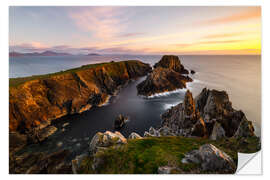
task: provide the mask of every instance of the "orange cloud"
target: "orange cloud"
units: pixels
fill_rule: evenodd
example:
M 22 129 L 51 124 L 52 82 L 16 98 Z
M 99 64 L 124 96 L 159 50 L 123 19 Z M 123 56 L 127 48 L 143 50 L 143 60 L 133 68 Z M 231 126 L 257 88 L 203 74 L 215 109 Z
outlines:
M 234 14 L 229 16 L 217 18 L 201 22 L 201 24 L 209 25 L 213 25 L 220 24 L 236 22 L 243 21 L 251 19 L 260 18 L 261 16 L 261 8 L 256 8 L 249 11 L 242 12 L 237 14 Z
M 217 34 L 213 34 L 205 36 L 204 37 L 204 38 L 209 39 L 224 38 L 232 37 L 239 36 L 240 36 L 247 33 L 243 32 L 237 32 L 235 33 L 229 33 Z

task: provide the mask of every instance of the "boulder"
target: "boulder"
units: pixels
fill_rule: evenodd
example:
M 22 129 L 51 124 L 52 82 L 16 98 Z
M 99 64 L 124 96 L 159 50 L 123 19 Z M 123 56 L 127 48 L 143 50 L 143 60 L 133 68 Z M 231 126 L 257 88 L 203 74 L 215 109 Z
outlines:
M 170 55 L 164 55 L 160 61 L 154 65 L 154 68 L 162 67 L 163 68 L 168 68 L 173 70 L 179 73 L 184 74 L 189 74 L 188 69 L 187 71 L 181 63 L 181 61 L 180 61 L 178 56 Z
M 200 164 L 201 168 L 203 171 L 207 171 L 219 173 L 234 173 L 236 169 L 236 165 L 231 157 L 229 156 L 224 152 L 215 147 L 214 145 L 210 144 L 203 144 L 198 150 L 194 150 L 186 154 L 184 158 L 182 159 L 182 163 L 193 163 Z
M 128 139 L 142 139 L 142 137 L 138 134 L 134 132 L 133 132 L 129 135 Z
M 216 122 L 215 122 L 212 132 L 210 136 L 210 139 L 213 140 L 218 140 L 223 138 L 226 137 L 225 134 L 225 132 L 220 123 Z
M 176 169 L 174 168 L 176 167 L 164 166 L 160 166 L 162 167 L 158 167 L 158 174 L 171 174 L 172 170 Z
M 127 140 L 120 132 L 116 131 L 115 133 L 108 131 L 104 132 L 106 133 L 102 133 L 100 132 L 96 133 L 94 137 L 92 139 L 89 145 L 89 150 L 91 153 L 95 153 L 100 150 L 104 149 L 108 148 L 107 147 L 120 145 L 128 143 L 127 142 Z
M 120 129 L 125 125 L 128 120 L 128 117 L 121 114 L 119 114 L 116 118 L 114 122 L 114 128 L 116 129 Z
M 157 93 L 160 93 L 172 91 L 177 89 L 181 89 L 186 88 L 186 83 L 188 82 L 192 82 L 192 80 L 190 77 L 181 75 L 181 74 L 171 69 L 167 68 L 158 67 L 153 70 L 147 77 L 144 81 L 137 85 L 138 94 L 141 95 L 145 96 L 149 96 L 153 95 Z

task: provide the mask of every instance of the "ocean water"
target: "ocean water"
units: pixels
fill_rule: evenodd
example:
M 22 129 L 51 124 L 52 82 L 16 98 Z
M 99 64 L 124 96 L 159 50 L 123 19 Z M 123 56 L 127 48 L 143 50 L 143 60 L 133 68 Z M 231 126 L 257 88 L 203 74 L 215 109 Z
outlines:
M 135 131 L 142 135 L 147 130 L 152 126 L 159 127 L 161 122 L 160 115 L 165 112 L 168 108 L 177 104 L 183 100 L 186 89 L 176 91 L 169 93 L 159 94 L 147 99 L 137 96 L 136 85 L 145 79 L 145 76 L 134 81 L 121 90 L 117 96 L 111 98 L 108 104 L 102 107 L 97 108 L 93 108 L 83 113 L 64 117 L 56 121 L 56 125 L 59 129 L 54 138 L 49 147 L 56 147 L 54 143 L 63 142 L 64 146 L 75 148 L 82 148 L 81 144 L 90 139 L 96 132 L 109 130 L 113 131 L 113 125 L 115 117 L 121 113 L 129 116 L 130 120 L 121 131 L 126 136 Z M 192 69 L 197 72 L 191 76 L 194 82 L 188 84 L 187 89 L 190 89 L 194 97 L 198 95 L 204 87 L 212 89 L 223 90 L 227 91 L 234 108 L 243 111 L 246 115 L 248 120 L 252 121 L 255 127 L 255 133 L 260 137 L 261 127 L 261 56 L 179 56 L 182 63 L 188 69 Z M 55 57 L 24 57 L 10 58 L 10 77 L 18 77 L 55 72 L 88 64 L 94 63 L 136 59 L 148 63 L 152 65 L 160 60 L 162 56 L 142 55 L 106 55 L 102 56 L 77 56 Z M 67 122 L 70 124 L 63 129 L 62 124 Z

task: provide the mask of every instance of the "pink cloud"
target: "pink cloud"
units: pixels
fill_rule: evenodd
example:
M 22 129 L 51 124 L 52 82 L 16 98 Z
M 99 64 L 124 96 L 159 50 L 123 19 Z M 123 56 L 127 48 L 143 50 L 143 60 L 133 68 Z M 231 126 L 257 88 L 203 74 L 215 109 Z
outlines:
M 80 29 L 84 31 L 93 33 L 94 37 L 96 37 L 100 39 L 109 39 L 113 37 L 122 32 L 125 27 L 124 23 L 125 19 L 126 18 L 122 17 L 121 18 L 122 12 L 120 7 L 94 7 L 92 8 L 86 8 L 88 9 L 83 8 L 78 11 L 70 11 L 69 15 L 71 18 Z

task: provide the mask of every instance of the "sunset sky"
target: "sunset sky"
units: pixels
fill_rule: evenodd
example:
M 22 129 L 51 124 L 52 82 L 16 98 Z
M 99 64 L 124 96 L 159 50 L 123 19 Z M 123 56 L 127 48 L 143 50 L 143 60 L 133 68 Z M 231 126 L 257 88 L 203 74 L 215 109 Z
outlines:
M 129 54 L 162 54 L 166 53 L 177 54 L 261 54 L 261 11 L 260 7 L 164 7 L 133 7 L 117 6 L 111 7 L 10 7 L 9 12 L 9 41 L 10 51 L 27 52 L 38 52 L 49 50 L 60 52 L 66 52 L 75 54 L 80 53 Z

